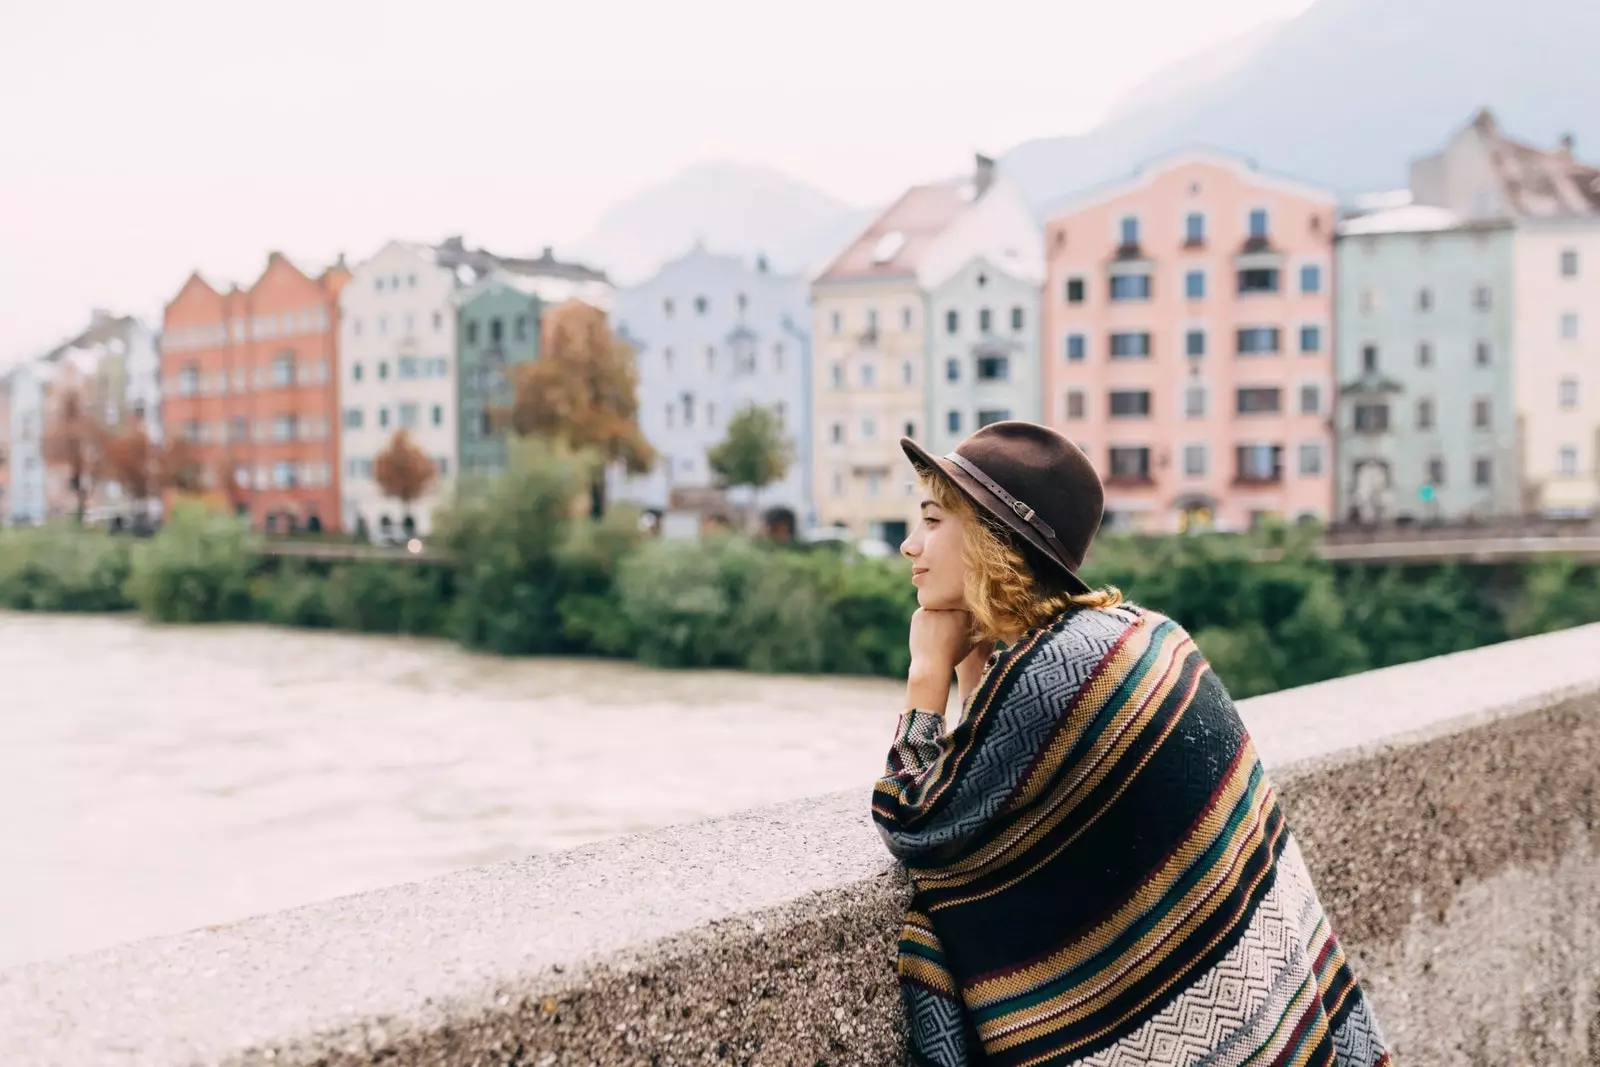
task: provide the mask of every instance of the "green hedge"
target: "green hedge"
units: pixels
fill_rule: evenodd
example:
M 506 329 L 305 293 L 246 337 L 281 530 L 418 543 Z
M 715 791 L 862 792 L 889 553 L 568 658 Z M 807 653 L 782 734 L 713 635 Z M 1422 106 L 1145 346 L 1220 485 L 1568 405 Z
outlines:
M 431 546 L 449 561 L 308 561 L 268 555 L 230 516 L 181 508 L 157 537 L 138 543 L 73 529 L 0 531 L 0 608 L 55 611 L 138 611 L 161 622 L 262 621 L 281 625 L 450 637 L 467 647 L 503 654 L 568 654 L 632 658 L 656 666 L 897 676 L 907 668 L 906 625 L 916 603 L 904 561 L 867 558 L 832 546 L 779 547 L 732 536 L 690 543 L 643 540 L 635 512 L 620 506 L 598 524 L 585 517 L 589 465 L 580 457 L 524 443 L 514 450 L 511 473 L 491 484 L 466 487 L 458 504 L 440 517 Z M 1231 690 L 1242 697 L 1600 619 L 1600 568 L 1559 559 L 1520 566 L 1374 566 L 1326 563 L 1314 554 L 1315 530 L 1276 528 L 1255 537 L 1102 538 L 1084 575 L 1093 584 L 1116 584 L 1138 602 L 1167 613 L 1189 628 Z

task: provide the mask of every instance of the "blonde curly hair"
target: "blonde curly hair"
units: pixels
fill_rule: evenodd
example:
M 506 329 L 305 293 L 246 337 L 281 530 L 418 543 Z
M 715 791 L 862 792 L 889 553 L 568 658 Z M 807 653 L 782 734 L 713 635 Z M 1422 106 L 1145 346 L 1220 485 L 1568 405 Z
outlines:
M 1122 604 L 1125 598 L 1115 586 L 1074 595 L 1039 551 L 978 508 L 946 478 L 924 470 L 919 477 L 928 499 L 944 511 L 963 519 L 963 555 L 967 568 L 964 591 L 967 609 L 973 616 L 976 633 L 988 639 L 1011 637 L 1051 621 L 1072 606 L 1104 609 Z

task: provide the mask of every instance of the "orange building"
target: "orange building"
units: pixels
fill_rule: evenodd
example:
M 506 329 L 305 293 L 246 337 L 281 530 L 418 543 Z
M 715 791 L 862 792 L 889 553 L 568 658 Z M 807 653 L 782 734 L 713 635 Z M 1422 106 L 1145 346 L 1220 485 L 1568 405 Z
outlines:
M 162 419 L 168 439 L 188 441 L 199 453 L 205 487 L 228 502 L 255 527 L 271 531 L 336 529 L 340 513 L 336 354 L 339 291 L 350 276 L 342 261 L 313 278 L 281 254 L 273 251 L 262 274 L 250 288 L 219 290 L 195 272 L 165 309 L 161 367 L 163 388 Z

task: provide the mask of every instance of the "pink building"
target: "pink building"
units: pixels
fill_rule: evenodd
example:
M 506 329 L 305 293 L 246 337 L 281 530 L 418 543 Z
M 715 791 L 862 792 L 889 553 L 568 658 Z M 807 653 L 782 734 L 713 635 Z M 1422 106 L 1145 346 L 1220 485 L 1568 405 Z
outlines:
M 1184 154 L 1152 165 L 1128 181 L 1052 208 L 1046 230 L 1048 268 L 1043 307 L 1043 419 L 1080 443 L 1107 483 L 1107 526 L 1155 532 L 1208 528 L 1241 530 L 1266 517 L 1329 519 L 1333 494 L 1332 253 L 1336 199 L 1324 191 L 1261 174 L 1243 160 L 1215 154 Z

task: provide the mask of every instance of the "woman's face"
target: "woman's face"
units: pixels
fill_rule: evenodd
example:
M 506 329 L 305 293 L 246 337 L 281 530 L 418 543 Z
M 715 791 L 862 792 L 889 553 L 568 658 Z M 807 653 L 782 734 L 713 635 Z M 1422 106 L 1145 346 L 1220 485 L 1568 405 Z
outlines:
M 963 519 L 941 508 L 931 500 L 924 499 L 921 506 L 921 517 L 901 547 L 901 552 L 911 561 L 913 568 L 912 580 L 917 587 L 920 607 L 932 610 L 962 610 L 966 607 L 964 590 L 966 570 L 963 548 Z

